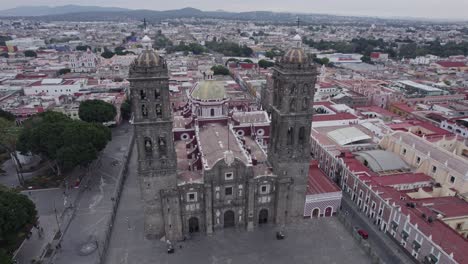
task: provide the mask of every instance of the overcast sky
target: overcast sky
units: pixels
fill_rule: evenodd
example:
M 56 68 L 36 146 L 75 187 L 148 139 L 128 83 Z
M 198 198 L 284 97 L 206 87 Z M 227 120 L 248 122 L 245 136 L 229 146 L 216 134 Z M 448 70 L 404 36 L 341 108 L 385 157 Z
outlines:
M 62 5 L 69 4 L 92 5 L 121 7 L 135 9 L 143 9 L 164 10 L 181 8 L 186 7 L 192 7 L 204 10 L 215 10 L 220 9 L 228 11 L 245 11 L 260 10 L 285 11 L 311 13 L 321 13 L 351 15 L 380 16 L 391 17 L 413 17 L 436 18 L 468 19 L 468 0 L 226 0 L 174 0 L 170 1 L 158 0 L 78 0 L 17 0 L 13 1 L 1 0 L 2 3 L 0 9 L 5 9 L 25 5 Z

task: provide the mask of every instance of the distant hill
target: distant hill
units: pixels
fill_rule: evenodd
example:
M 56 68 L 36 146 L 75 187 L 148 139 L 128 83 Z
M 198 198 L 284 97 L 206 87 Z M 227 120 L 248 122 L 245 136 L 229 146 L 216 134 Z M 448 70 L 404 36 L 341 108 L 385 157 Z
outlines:
M 6 16 L 10 17 L 17 16 L 23 17 L 28 16 L 40 16 L 55 15 L 71 13 L 90 12 L 108 12 L 127 11 L 131 9 L 111 7 L 88 6 L 72 5 L 65 5 L 63 6 L 52 7 L 48 6 L 22 6 L 14 8 L 4 10 L 0 10 L 0 16 Z
M 317 24 L 318 23 L 362 23 L 366 24 L 385 21 L 391 23 L 404 24 L 417 22 L 422 23 L 430 20 L 416 19 L 390 19 L 371 17 L 343 16 L 323 14 L 314 14 L 283 12 L 260 11 L 240 12 L 229 12 L 221 10 L 213 11 L 204 11 L 190 7 L 179 9 L 162 11 L 141 9 L 142 10 L 135 10 L 122 8 L 70 5 L 53 7 L 43 6 L 27 6 L 14 8 L 6 10 L 0 10 L 0 17 L 26 17 L 30 19 L 35 19 L 43 21 L 118 21 L 143 20 L 144 17 L 149 23 L 156 23 L 166 19 L 183 18 L 210 18 L 253 21 L 257 22 L 290 24 L 294 24 L 298 17 L 304 24 L 311 23 Z

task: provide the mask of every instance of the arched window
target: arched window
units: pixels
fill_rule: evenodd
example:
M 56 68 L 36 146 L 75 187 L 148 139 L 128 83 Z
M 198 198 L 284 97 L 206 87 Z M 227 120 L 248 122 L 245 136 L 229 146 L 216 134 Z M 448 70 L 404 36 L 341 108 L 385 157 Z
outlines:
M 161 95 L 160 94 L 160 89 L 158 88 L 156 89 L 155 90 L 155 99 L 159 99 Z
M 290 90 L 290 94 L 294 94 L 296 90 L 296 85 L 294 84 L 292 84 Z
M 147 108 L 145 104 L 142 104 L 141 107 L 142 115 L 143 117 L 147 117 L 148 116 L 148 112 Z
M 310 85 L 306 84 L 302 87 L 302 93 L 303 95 L 307 95 L 309 92 L 309 86 Z
M 294 131 L 293 127 L 289 127 L 287 133 L 287 145 L 292 145 L 293 143 Z
M 162 111 L 161 106 L 160 104 L 156 104 L 155 110 L 156 114 L 157 119 L 158 118 L 161 118 L 162 116 Z
M 296 110 L 296 104 L 295 99 L 292 99 L 290 102 L 290 112 L 295 112 Z
M 146 99 L 146 94 L 144 90 L 140 90 L 140 99 L 142 100 Z
M 298 139 L 298 143 L 301 145 L 305 143 L 306 136 L 305 133 L 306 135 L 305 131 L 305 127 L 300 127 L 299 132 Z
M 307 97 L 305 97 L 304 99 L 303 97 L 302 110 L 307 110 L 309 106 L 308 103 L 309 102 Z
M 158 140 L 158 144 L 159 150 L 161 155 L 166 155 L 167 151 L 167 146 L 165 138 L 166 137 L 160 136 Z
M 153 148 L 151 139 L 149 137 L 145 137 L 144 140 L 144 144 L 145 150 L 147 155 L 151 155 L 152 151 Z

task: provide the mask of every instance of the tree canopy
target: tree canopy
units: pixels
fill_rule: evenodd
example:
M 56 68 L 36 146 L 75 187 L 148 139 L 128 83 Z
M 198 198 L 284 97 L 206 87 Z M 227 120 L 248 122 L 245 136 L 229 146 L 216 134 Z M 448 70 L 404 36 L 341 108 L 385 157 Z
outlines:
M 258 61 L 258 63 L 259 67 L 266 68 L 264 69 L 274 66 L 274 62 L 273 62 L 266 60 L 262 60 L 264 59 Z
M 91 51 L 91 47 L 88 45 L 79 45 L 75 47 L 76 51 L 87 51 L 89 48 Z
M 57 175 L 60 175 L 62 170 L 68 170 L 80 165 L 84 166 L 87 165 L 97 158 L 97 153 L 103 149 L 111 138 L 111 133 L 109 129 L 101 124 L 93 123 L 89 123 L 79 120 L 73 120 L 61 113 L 48 111 L 32 117 L 24 122 L 24 127 L 20 134 L 17 147 L 23 154 L 30 153 L 36 154 L 49 161 L 51 167 Z
M 211 68 L 211 71 L 212 69 L 214 75 L 229 75 L 229 69 L 228 69 L 222 65 L 216 65 Z
M 37 212 L 34 203 L 24 195 L 11 190 L 4 186 L 0 186 L 0 239 L 7 242 L 14 240 L 18 233 L 28 225 L 34 225 L 37 221 Z
M 197 43 L 192 43 L 186 44 L 183 42 L 176 46 L 168 46 L 166 49 L 168 53 L 177 52 L 182 52 L 180 51 L 187 52 L 191 52 L 196 55 L 201 54 L 206 51 L 205 47 Z
M 248 57 L 249 57 L 253 54 L 253 50 L 245 45 L 241 46 L 235 43 L 231 42 L 218 42 L 213 41 L 209 42 L 206 42 L 205 46 L 209 49 L 223 54 L 226 56 Z
M 107 49 L 105 49 L 104 52 L 101 53 L 101 56 L 104 58 L 108 59 L 112 58 L 115 54 L 111 51 Z
M 58 75 L 63 75 L 71 72 L 71 69 L 67 68 L 62 68 L 64 69 L 60 69 L 58 72 Z
M 127 98 L 122 104 L 121 107 L 121 114 L 123 119 L 129 120 L 131 117 L 131 103 L 130 99 Z
M 105 102 L 101 100 L 87 100 L 80 103 L 79 109 L 79 116 L 81 120 L 88 122 L 94 122 L 101 123 L 108 122 L 114 120 L 116 114 L 116 110 L 115 106 L 109 103 Z
M 37 53 L 35 51 L 31 50 L 28 50 L 24 51 L 24 56 L 27 57 L 37 57 Z
M 5 118 L 6 120 L 13 121 L 15 120 L 15 116 L 11 113 L 2 109 L 0 109 L 0 118 Z

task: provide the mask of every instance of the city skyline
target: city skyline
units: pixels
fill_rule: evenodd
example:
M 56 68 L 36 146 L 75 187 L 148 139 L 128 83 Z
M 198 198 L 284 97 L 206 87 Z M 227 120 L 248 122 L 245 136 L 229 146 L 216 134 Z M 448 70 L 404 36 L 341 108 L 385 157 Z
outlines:
M 320 0 L 305 4 L 302 0 L 296 0 L 288 1 L 286 5 L 283 1 L 273 1 L 259 0 L 252 2 L 244 0 L 220 4 L 212 0 L 195 1 L 193 0 L 185 0 L 174 2 L 166 2 L 155 4 L 150 2 L 138 0 L 130 2 L 122 0 L 111 1 L 109 0 L 104 0 L 99 3 L 99 6 L 108 7 L 116 7 L 134 9 L 165 10 L 176 9 L 188 7 L 192 7 L 207 11 L 221 10 L 234 12 L 257 11 L 291 12 L 304 13 L 317 13 L 339 15 L 382 17 L 401 18 L 401 17 L 414 18 L 439 19 L 458 19 L 467 20 L 468 17 L 464 11 L 468 9 L 468 2 L 461 0 L 450 0 L 442 2 L 434 0 L 425 1 L 421 0 L 409 0 L 411 1 L 396 0 L 391 2 L 381 1 L 360 0 L 351 2 L 342 0 L 334 0 L 330 1 Z M 56 6 L 76 4 L 76 2 L 68 0 L 60 0 L 56 1 L 44 0 L 35 1 L 27 0 L 21 0 L 10 3 L 4 3 L 2 10 L 24 6 L 37 6 L 41 5 Z M 84 0 L 79 3 L 81 5 L 96 5 L 96 2 L 91 0 Z

